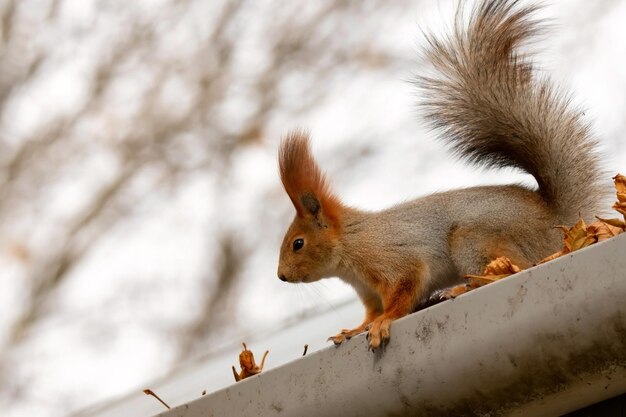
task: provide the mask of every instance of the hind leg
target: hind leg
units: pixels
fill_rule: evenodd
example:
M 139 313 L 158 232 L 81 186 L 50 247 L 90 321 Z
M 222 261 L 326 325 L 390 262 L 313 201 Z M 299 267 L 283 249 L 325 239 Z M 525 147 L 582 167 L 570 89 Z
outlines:
M 518 247 L 512 238 L 501 233 L 496 233 L 492 231 L 458 227 L 450 232 L 448 241 L 451 257 L 460 274 L 463 275 L 469 274 L 476 275 L 480 275 L 488 263 L 499 257 L 505 256 L 514 264 L 523 269 L 530 267 L 533 263 L 524 254 L 522 248 Z

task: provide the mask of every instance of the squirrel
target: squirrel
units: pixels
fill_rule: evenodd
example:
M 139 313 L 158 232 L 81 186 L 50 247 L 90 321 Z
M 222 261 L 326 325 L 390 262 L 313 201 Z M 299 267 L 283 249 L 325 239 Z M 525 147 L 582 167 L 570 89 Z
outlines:
M 308 135 L 302 131 L 292 131 L 282 139 L 279 151 L 279 169 L 282 183 L 296 210 L 296 215 L 285 235 L 280 252 L 278 275 L 281 280 L 292 283 L 307 283 L 330 277 L 338 277 L 352 286 L 365 307 L 365 318 L 357 328 L 344 330 L 328 339 L 337 344 L 366 331 L 370 349 L 376 350 L 390 340 L 390 323 L 412 312 L 435 291 L 460 282 L 463 274 L 478 274 L 490 260 L 504 255 L 523 269 L 561 247 L 561 236 L 555 226 L 574 222 L 580 216 L 590 219 L 602 200 L 601 173 L 596 141 L 582 118 L 583 113 L 571 104 L 570 96 L 536 73 L 532 64 L 532 56 L 519 50 L 546 28 L 535 16 L 540 7 L 536 5 L 521 6 L 518 0 L 479 0 L 466 22 L 463 10 L 458 10 L 452 34 L 439 38 L 427 34 L 426 56 L 432 65 L 432 73 L 417 78 L 416 83 L 425 98 L 421 105 L 426 121 L 453 150 L 464 159 L 482 166 L 517 168 L 533 176 L 537 183 L 536 189 L 519 185 L 481 186 L 432 194 L 376 212 L 360 210 L 345 204 L 333 191 L 310 151 Z

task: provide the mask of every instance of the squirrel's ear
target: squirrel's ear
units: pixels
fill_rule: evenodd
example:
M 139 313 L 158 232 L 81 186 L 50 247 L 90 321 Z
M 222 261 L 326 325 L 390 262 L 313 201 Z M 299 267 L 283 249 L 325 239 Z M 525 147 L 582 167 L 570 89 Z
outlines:
M 300 202 L 303 208 L 307 210 L 311 215 L 316 216 L 318 215 L 321 209 L 321 205 L 319 201 L 315 195 L 309 192 L 302 194 L 300 198 Z
M 314 159 L 310 151 L 308 135 L 302 131 L 292 131 L 281 142 L 279 153 L 279 166 L 282 183 L 294 206 L 299 217 L 310 215 L 317 218 L 322 214 L 330 222 L 337 220 L 341 206 L 339 199 L 332 193 L 324 175 Z

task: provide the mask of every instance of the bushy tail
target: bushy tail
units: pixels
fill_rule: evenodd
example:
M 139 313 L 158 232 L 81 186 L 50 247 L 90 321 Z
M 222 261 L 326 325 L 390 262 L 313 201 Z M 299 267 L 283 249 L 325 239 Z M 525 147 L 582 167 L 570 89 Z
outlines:
M 572 106 L 569 96 L 556 89 L 546 79 L 538 79 L 533 71 L 531 57 L 519 51 L 518 46 L 526 43 L 545 28 L 532 17 L 539 8 L 535 5 L 521 7 L 516 0 L 480 0 L 472 12 L 468 24 L 464 23 L 463 9 L 458 12 L 453 34 L 442 39 L 428 38 L 429 46 L 427 56 L 434 66 L 435 74 L 417 79 L 425 100 L 423 104 L 427 119 L 432 126 L 440 130 L 442 138 L 463 157 L 481 165 L 515 167 L 532 174 L 540 186 L 538 192 L 563 220 L 575 218 L 579 213 L 586 217 L 593 215 L 601 198 L 599 162 L 596 151 L 597 144 L 581 119 L 582 112 Z

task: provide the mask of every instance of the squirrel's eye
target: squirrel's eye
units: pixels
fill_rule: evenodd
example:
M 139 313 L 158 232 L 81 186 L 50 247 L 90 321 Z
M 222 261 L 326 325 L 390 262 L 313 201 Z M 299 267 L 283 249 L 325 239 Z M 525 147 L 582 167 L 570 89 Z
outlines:
M 293 250 L 296 251 L 297 251 L 302 248 L 304 244 L 304 240 L 302 239 L 296 239 L 293 243 Z

